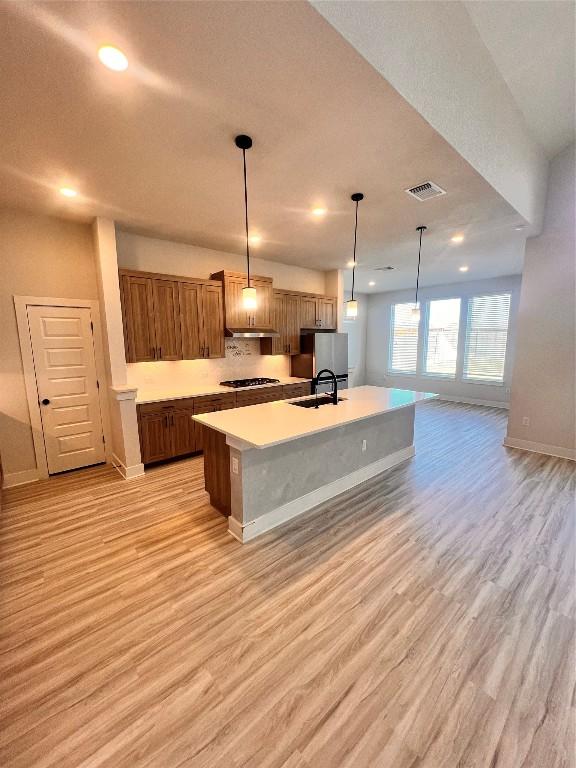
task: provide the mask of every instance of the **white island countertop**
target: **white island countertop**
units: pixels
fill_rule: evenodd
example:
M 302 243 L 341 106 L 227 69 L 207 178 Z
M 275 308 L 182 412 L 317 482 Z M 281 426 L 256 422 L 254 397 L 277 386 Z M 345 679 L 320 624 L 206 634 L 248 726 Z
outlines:
M 340 391 L 338 396 L 344 399 L 336 406 L 329 404 L 314 408 L 298 407 L 292 404 L 302 399 L 277 401 L 194 416 L 192 418 L 199 423 L 212 428 L 247 446 L 262 449 L 342 426 L 347 424 L 411 406 L 418 402 L 435 398 L 436 394 L 373 386 L 362 386 Z

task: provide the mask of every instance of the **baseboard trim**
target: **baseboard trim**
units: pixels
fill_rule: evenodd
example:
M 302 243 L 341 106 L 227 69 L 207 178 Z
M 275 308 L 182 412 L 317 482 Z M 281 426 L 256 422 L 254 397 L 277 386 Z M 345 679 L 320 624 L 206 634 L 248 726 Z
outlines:
M 516 438 L 506 437 L 503 442 L 504 446 L 551 456 L 576 461 L 576 450 L 565 448 L 558 446 L 550 445 Z
M 26 484 L 40 480 L 40 473 L 37 468 L 13 473 L 8 473 L 4 475 L 3 488 L 10 488 Z
M 115 454 L 112 454 L 111 462 L 114 467 L 121 475 L 125 480 L 130 480 L 144 475 L 144 466 L 142 463 L 127 467 L 124 464 Z
M 504 409 L 509 409 L 509 402 L 503 401 L 495 401 L 455 396 L 439 394 L 437 398 L 438 400 L 483 406 L 488 407 Z
M 234 518 L 229 517 L 229 533 L 243 543 L 251 540 L 272 529 L 277 527 L 328 500 L 413 457 L 415 453 L 414 445 L 411 445 L 357 470 L 290 502 L 272 510 L 259 518 L 243 525 Z

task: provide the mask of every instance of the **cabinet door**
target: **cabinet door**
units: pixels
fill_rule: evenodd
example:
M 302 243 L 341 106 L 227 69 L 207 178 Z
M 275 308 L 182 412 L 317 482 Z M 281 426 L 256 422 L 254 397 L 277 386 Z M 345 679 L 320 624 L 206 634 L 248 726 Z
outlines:
M 229 327 L 248 327 L 249 323 L 248 315 L 247 311 L 243 308 L 242 289 L 247 283 L 240 278 L 230 278 L 225 280 L 225 303 L 226 325 Z
M 156 342 L 154 320 L 154 309 L 152 280 L 148 278 L 127 275 L 123 275 L 121 279 L 121 290 L 127 362 L 134 362 L 151 361 L 156 359 Z
M 252 325 L 263 328 L 272 328 L 272 299 L 272 282 L 256 279 L 251 280 L 251 284 L 256 288 L 257 300 L 257 308 L 250 311 L 253 319 Z
M 166 360 L 177 360 L 182 359 L 182 352 L 180 328 L 180 319 L 178 293 L 178 285 L 177 281 L 152 280 L 154 297 L 154 321 L 156 341 L 157 359 Z
M 202 285 L 194 283 L 181 283 L 179 287 L 179 299 L 182 353 L 183 359 L 194 359 L 204 357 L 205 347 L 203 339 L 202 294 Z
M 201 432 L 191 418 L 193 413 L 193 408 L 174 408 L 170 415 L 170 422 L 172 442 L 172 456 L 183 456 L 201 450 L 202 445 L 201 440 Z
M 141 459 L 144 464 L 152 463 L 164 460 L 171 457 L 172 453 L 172 444 L 169 420 L 169 416 L 166 410 L 159 410 L 138 416 L 141 453 Z
M 278 386 L 274 387 L 262 387 L 261 389 L 247 390 L 241 390 L 236 393 L 236 406 L 241 407 L 260 404 L 284 399 L 284 391 L 283 386 Z
M 274 292 L 272 300 L 272 322 L 273 328 L 281 335 L 268 339 L 264 339 L 263 342 L 271 343 L 271 349 L 270 353 L 274 355 L 279 354 L 286 354 L 288 350 L 288 341 L 286 331 L 286 298 L 285 294 Z
M 315 297 L 303 296 L 300 301 L 301 315 L 301 328 L 313 328 L 317 327 L 317 301 Z
M 300 297 L 296 295 L 286 294 L 284 306 L 285 337 L 288 348 L 288 354 L 300 354 Z
M 223 302 L 222 286 L 204 285 L 202 291 L 202 312 L 204 335 L 204 353 L 205 357 L 214 358 L 225 357 L 224 329 Z
M 336 299 L 332 298 L 318 298 L 318 312 L 321 328 L 330 329 L 335 329 L 337 324 L 336 319 Z

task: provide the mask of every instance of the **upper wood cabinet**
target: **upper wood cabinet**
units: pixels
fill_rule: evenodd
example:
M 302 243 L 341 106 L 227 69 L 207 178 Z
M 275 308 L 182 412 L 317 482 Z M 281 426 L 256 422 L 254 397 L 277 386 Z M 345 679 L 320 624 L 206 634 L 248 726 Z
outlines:
M 272 322 L 274 329 L 278 331 L 279 336 L 261 339 L 261 353 L 274 355 L 281 354 L 300 354 L 300 316 L 301 298 L 298 294 L 274 290 L 272 301 Z
M 156 360 L 156 338 L 154 320 L 154 304 L 152 283 L 150 279 L 134 275 L 121 274 L 120 282 L 123 316 L 126 356 L 127 362 L 148 361 Z
M 182 359 L 182 353 L 178 285 L 177 281 L 171 281 L 152 279 L 153 305 L 153 319 L 155 331 L 155 345 L 158 360 L 175 360 Z
M 301 296 L 301 328 L 311 329 L 315 328 L 324 329 L 336 329 L 337 323 L 337 301 L 334 297 L 316 296 Z
M 182 334 L 182 359 L 211 358 L 224 357 L 224 328 L 222 286 L 216 283 L 182 282 L 179 287 L 180 291 L 180 311 Z
M 127 362 L 224 357 L 224 328 L 222 286 L 219 282 L 121 270 L 120 279 L 126 353 Z
M 224 305 L 225 327 L 230 328 L 247 328 L 254 327 L 268 329 L 272 329 L 272 279 L 258 276 L 251 276 L 251 285 L 256 289 L 257 299 L 257 307 L 253 310 L 244 309 L 242 299 L 242 289 L 247 286 L 247 276 L 242 273 L 226 271 L 221 271 L 212 275 L 211 278 L 222 282 L 224 294 Z

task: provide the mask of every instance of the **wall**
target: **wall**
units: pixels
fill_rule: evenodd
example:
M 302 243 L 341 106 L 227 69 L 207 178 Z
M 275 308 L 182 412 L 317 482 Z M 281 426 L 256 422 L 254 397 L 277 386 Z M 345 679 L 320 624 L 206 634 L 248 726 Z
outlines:
M 575 301 L 576 294 L 574 213 L 576 209 L 575 178 L 575 148 L 572 144 L 552 161 L 543 233 L 539 237 L 527 239 L 527 243 L 518 321 L 518 344 L 512 383 L 512 392 L 506 444 L 576 458 L 575 433 L 576 360 Z M 526 416 L 530 425 L 521 424 Z
M 211 360 L 194 360 L 141 363 L 127 364 L 128 385 L 138 389 L 138 399 L 152 398 L 155 394 L 169 392 L 176 395 L 190 391 L 190 386 L 210 385 L 224 380 L 255 377 L 281 378 L 290 376 L 289 357 L 285 355 L 261 355 L 259 339 L 225 339 L 225 357 Z
M 366 294 L 355 293 L 355 298 L 358 302 L 358 316 L 354 319 L 346 319 L 344 308 L 343 332 L 348 333 L 348 353 L 349 383 L 350 387 L 360 386 L 366 383 L 366 344 L 368 309 L 368 298 Z M 350 298 L 351 294 L 348 290 L 344 295 L 344 304 Z
M 14 295 L 61 298 L 98 299 L 91 227 L 87 224 L 77 223 L 15 210 L 2 210 L 0 214 L 0 263 L 2 267 L 0 286 L 0 448 L 6 475 L 35 470 L 36 463 L 23 375 L 23 371 L 13 298 Z
M 258 340 L 252 340 L 247 344 L 242 345 L 226 343 L 226 358 L 214 360 L 181 361 L 160 363 L 137 363 L 128 365 L 128 384 L 142 391 L 157 390 L 169 386 L 173 392 L 183 389 L 187 382 L 197 384 L 218 382 L 225 379 L 264 376 L 275 378 L 289 375 L 289 360 L 287 356 L 260 356 Z M 118 262 L 120 267 L 193 277 L 208 278 L 210 274 L 224 269 L 246 272 L 245 256 L 203 248 L 187 244 L 137 235 L 117 230 L 117 242 Z M 325 293 L 325 272 L 308 269 L 251 257 L 251 272 L 255 274 L 272 277 L 275 288 L 280 288 L 315 293 Z
M 548 164 L 544 151 L 533 138 L 518 107 L 463 4 L 458 2 L 336 2 L 328 0 L 313 0 L 312 5 L 420 113 L 433 128 L 523 216 L 538 229 L 541 224 Z
M 414 301 L 414 290 L 375 294 L 368 295 L 368 316 L 366 342 L 366 383 L 376 385 L 396 387 L 424 391 L 431 391 L 451 399 L 501 405 L 506 408 L 508 402 L 514 356 L 517 307 L 521 280 L 520 275 L 421 289 L 420 296 L 422 300 L 434 298 L 465 297 L 476 294 L 506 291 L 512 292 L 511 313 L 504 381 L 502 385 L 441 379 L 428 376 L 398 375 L 387 374 L 391 306 L 394 302 Z
M 210 274 L 223 269 L 246 272 L 246 259 L 241 255 L 218 251 L 182 243 L 137 235 L 117 230 L 117 249 L 119 267 L 125 268 L 201 278 L 209 278 Z M 266 260 L 251 255 L 251 272 L 255 275 L 272 277 L 275 288 L 325 294 L 325 272 L 304 268 Z

